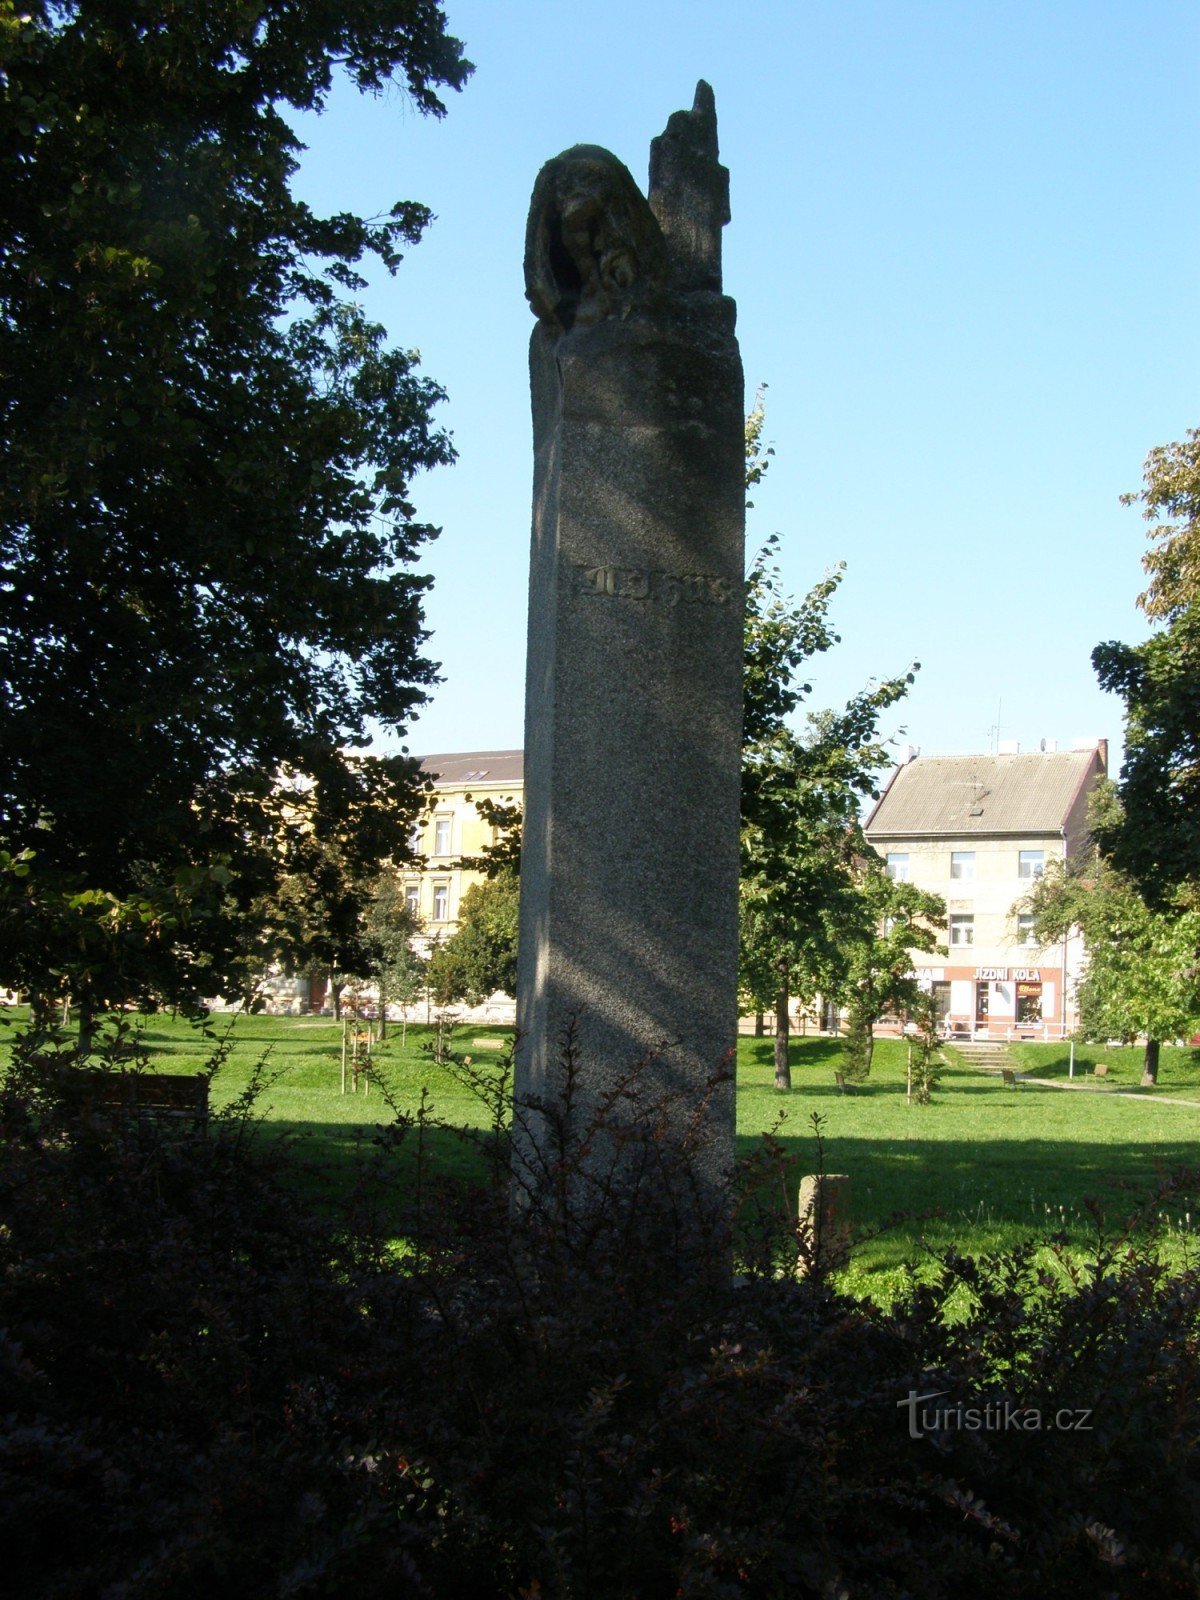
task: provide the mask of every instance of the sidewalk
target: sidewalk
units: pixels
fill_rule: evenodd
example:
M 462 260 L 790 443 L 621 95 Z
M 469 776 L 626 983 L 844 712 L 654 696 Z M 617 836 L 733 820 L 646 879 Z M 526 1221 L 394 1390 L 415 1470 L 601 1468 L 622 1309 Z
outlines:
M 1151 1091 L 1122 1089 L 1089 1079 L 1073 1080 L 1049 1079 L 1024 1075 L 1018 1072 L 1016 1076 L 1019 1083 L 1023 1083 L 1063 1090 L 1071 1090 L 1130 1098 L 1146 1103 L 1188 1106 L 1200 1111 L 1200 1099 L 1194 1100 L 1157 1094 Z

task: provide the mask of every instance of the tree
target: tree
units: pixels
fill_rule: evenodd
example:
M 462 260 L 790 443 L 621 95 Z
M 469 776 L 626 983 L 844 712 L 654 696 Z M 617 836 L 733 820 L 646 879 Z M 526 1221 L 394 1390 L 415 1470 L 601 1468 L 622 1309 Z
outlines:
M 844 564 L 827 574 L 799 604 L 783 594 L 777 568 L 769 564 L 777 541 L 771 540 L 753 564 L 747 586 L 744 740 L 742 798 L 742 987 L 753 1003 L 776 1005 L 775 1083 L 789 1088 L 789 1001 L 839 994 L 849 977 L 851 949 L 863 931 L 864 911 L 856 881 L 859 864 L 873 853 L 862 834 L 859 810 L 863 800 L 875 794 L 874 776 L 890 759 L 878 736 L 878 719 L 912 685 L 916 664 L 901 676 L 869 685 L 840 711 L 810 715 L 805 730 L 798 734 L 788 723 L 811 690 L 800 674 L 807 661 L 839 642 L 828 621 L 828 606 L 842 579 Z
M 402 884 L 393 871 L 385 870 L 375 882 L 370 902 L 365 912 L 363 932 L 371 963 L 370 975 L 376 983 L 379 999 L 380 1039 L 387 1037 L 388 1004 L 409 1005 L 419 996 L 425 980 L 425 964 L 413 949 L 412 938 L 418 931 L 418 921 L 408 906 Z
M 930 953 L 938 949 L 938 934 L 944 928 L 945 902 L 911 883 L 891 880 L 878 853 L 869 848 L 856 876 L 855 886 L 861 909 L 861 928 L 850 947 L 849 970 L 846 988 L 851 1046 L 846 1055 L 846 1076 L 861 1081 L 868 1077 L 872 1061 L 875 1025 L 886 1015 L 912 1017 L 920 1023 L 928 997 L 920 988 L 912 963 L 913 952 Z
M 1134 881 L 1093 845 L 1088 853 L 1071 861 L 1048 863 L 1046 872 L 1025 901 L 1035 917 L 1035 936 L 1044 943 L 1056 942 L 1073 929 L 1079 929 L 1087 949 L 1087 967 L 1078 994 L 1083 1032 L 1093 1039 L 1146 1037 L 1143 1082 L 1156 1082 L 1161 1040 L 1188 1036 L 1200 1023 L 1200 910 L 1177 905 L 1161 909 L 1148 905 Z M 1095 836 L 1119 836 L 1122 820 L 1115 786 L 1103 783 L 1094 793 L 1090 818 Z
M 1130 875 L 1153 906 L 1166 907 L 1185 891 L 1194 902 L 1200 895 L 1200 621 L 1200 430 L 1190 430 L 1184 441 L 1153 450 L 1146 462 L 1143 490 L 1123 497 L 1126 504 L 1142 503 L 1153 546 L 1143 560 L 1151 581 L 1137 602 L 1159 628 L 1139 647 L 1110 641 L 1097 647 L 1092 658 L 1103 688 L 1121 695 L 1126 707 L 1126 754 L 1120 781 L 1122 809 L 1099 829 L 1099 843 L 1114 865 Z
M 417 521 L 408 494 L 413 473 L 453 459 L 430 414 L 442 394 L 356 305 L 364 256 L 393 270 L 429 220 L 425 208 L 402 201 L 380 219 L 315 215 L 289 188 L 300 146 L 285 113 L 321 109 L 338 68 L 365 92 L 399 82 L 422 113 L 443 115 L 440 87 L 460 88 L 471 70 L 434 0 L 344 0 L 344 4 L 166 5 L 160 0 L 35 0 L 0 10 L 0 610 L 0 849 L 26 864 L 0 913 L 0 980 L 43 991 L 63 982 L 93 1002 L 160 991 L 187 1000 L 227 982 L 244 956 L 254 908 L 317 840 L 353 832 L 363 865 L 400 854 L 414 795 L 414 765 L 404 758 L 357 762 L 369 720 L 400 729 L 434 676 L 421 652 L 423 579 L 407 569 L 432 530 Z M 101 907 L 84 952 L 70 943 L 83 906 Z
M 909 1019 L 915 1026 L 915 1032 L 907 1035 L 906 1086 L 907 1103 L 929 1104 L 940 1077 L 940 1071 L 944 1061 L 938 1036 L 938 1020 L 936 1006 L 932 995 L 921 991 L 910 1004 Z
M 429 984 L 439 1005 L 446 1005 L 463 999 L 475 1006 L 498 990 L 512 995 L 516 993 L 519 878 L 516 869 L 507 866 L 485 882 L 472 885 L 463 896 L 459 925 L 454 934 L 432 952 L 429 963 Z

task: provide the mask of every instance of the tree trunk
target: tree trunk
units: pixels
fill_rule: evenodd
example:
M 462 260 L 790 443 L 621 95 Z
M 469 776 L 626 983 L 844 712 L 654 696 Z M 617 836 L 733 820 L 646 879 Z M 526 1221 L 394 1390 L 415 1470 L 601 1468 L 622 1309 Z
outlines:
M 340 1021 L 342 1017 L 341 997 L 345 984 L 331 979 L 330 984 L 330 992 L 332 999 L 334 1019 Z
M 78 1023 L 77 1052 L 81 1060 L 89 1056 L 92 1050 L 95 1030 L 95 1013 L 92 1001 L 88 998 L 81 998 L 78 1007 Z
M 873 1031 L 873 1021 L 865 1020 L 863 1026 L 864 1038 L 863 1051 L 864 1077 L 869 1075 L 873 1057 L 874 1036 Z
M 1144 1054 L 1142 1085 L 1157 1084 L 1160 1047 L 1160 1040 L 1147 1038 Z
M 789 1036 L 790 1030 L 788 978 L 785 967 L 781 974 L 781 980 L 775 1007 L 776 1021 L 774 1045 L 774 1081 L 776 1089 L 788 1091 L 792 1088 L 789 1055 Z
M 754 1037 L 763 1037 L 765 1033 L 765 1015 L 763 1010 L 760 1008 L 755 1010 L 754 1031 Z

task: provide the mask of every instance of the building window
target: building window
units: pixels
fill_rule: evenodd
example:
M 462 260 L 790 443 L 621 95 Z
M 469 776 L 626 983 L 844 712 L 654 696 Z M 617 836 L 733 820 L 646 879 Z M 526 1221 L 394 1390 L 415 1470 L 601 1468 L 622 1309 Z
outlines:
M 1039 879 L 1043 876 L 1045 859 L 1044 850 L 1024 850 L 1019 852 L 1019 878 L 1027 880 Z
M 973 880 L 975 876 L 975 851 L 956 851 L 951 854 L 950 878 L 957 880 Z
M 932 982 L 930 993 L 935 1015 L 939 1024 L 944 1023 L 950 1014 L 951 1006 L 951 986 L 949 981 L 936 981 Z
M 451 851 L 451 834 L 452 818 L 448 816 L 440 816 L 435 819 L 434 855 L 439 856 L 449 855 Z
M 951 946 L 971 946 L 974 942 L 974 915 L 950 915 L 949 920 L 949 942 Z
M 909 858 L 908 852 L 888 852 L 886 859 L 886 868 L 887 876 L 894 881 L 903 882 L 908 881 Z
M 423 828 L 421 822 L 413 823 L 408 838 L 409 853 L 414 857 L 420 854 L 421 848 Z
M 1035 935 L 1035 928 L 1036 916 L 1031 913 L 1020 913 L 1017 917 L 1017 943 L 1026 946 L 1036 946 L 1038 941 Z
M 883 918 L 882 923 L 882 937 L 886 938 L 890 936 L 896 927 L 896 918 L 889 915 Z
M 1021 1025 L 1036 1024 L 1042 1022 L 1042 986 L 1040 982 L 1017 982 L 1016 987 L 1016 1024 Z
M 413 918 L 419 916 L 420 894 L 420 887 L 418 882 L 405 884 L 404 895 L 406 909 Z
M 436 883 L 433 888 L 433 920 L 437 922 L 448 921 L 449 883 Z

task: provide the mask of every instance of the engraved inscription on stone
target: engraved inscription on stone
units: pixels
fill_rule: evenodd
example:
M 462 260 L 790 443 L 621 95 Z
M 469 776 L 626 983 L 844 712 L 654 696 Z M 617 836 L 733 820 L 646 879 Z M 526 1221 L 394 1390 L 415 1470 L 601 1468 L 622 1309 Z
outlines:
M 617 566 L 592 566 L 576 564 L 577 589 L 585 595 L 657 601 L 669 607 L 681 604 L 729 604 L 734 596 L 734 586 L 728 578 L 703 574 L 673 575 L 663 571 L 624 568 Z

